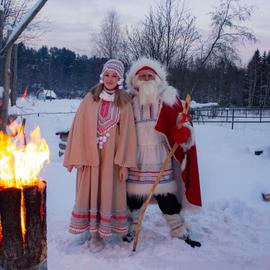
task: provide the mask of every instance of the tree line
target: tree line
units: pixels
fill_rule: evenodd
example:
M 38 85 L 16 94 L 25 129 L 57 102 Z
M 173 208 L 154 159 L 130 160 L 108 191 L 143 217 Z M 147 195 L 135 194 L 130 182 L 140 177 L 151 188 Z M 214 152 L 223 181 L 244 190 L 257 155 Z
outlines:
M 168 69 L 168 79 L 170 83 L 178 89 L 182 99 L 187 93 L 191 93 L 194 100 L 198 102 L 217 102 L 222 106 L 270 106 L 270 52 L 262 52 L 257 49 L 245 69 L 237 66 L 232 62 L 224 59 L 222 59 L 217 63 L 198 68 L 200 63 L 191 60 L 185 68 L 172 67 Z M 107 58 L 81 56 L 70 50 L 65 48 L 48 48 L 45 46 L 39 49 L 28 48 L 22 42 L 18 46 L 18 80 L 17 87 L 19 97 L 26 89 L 34 96 L 42 88 L 54 90 L 59 98 L 74 98 L 84 96 L 91 86 L 97 83 L 99 80 L 100 71 Z M 194 82 L 196 82 L 196 86 L 194 88 Z
M 91 38 L 93 49 L 93 57 L 81 56 L 66 48 L 49 48 L 45 46 L 37 50 L 25 47 L 22 43 L 18 47 L 18 90 L 23 92 L 26 88 L 33 93 L 41 88 L 53 89 L 61 97 L 72 97 L 83 96 L 88 89 L 99 80 L 99 73 L 104 62 L 110 58 L 117 58 L 123 61 L 127 69 L 132 62 L 142 56 L 151 57 L 158 60 L 168 68 L 168 81 L 178 89 L 182 99 L 189 92 L 197 102 L 217 102 L 223 106 L 269 106 L 269 52 L 256 52 L 246 67 L 242 67 L 240 60 L 238 48 L 240 43 L 255 42 L 256 38 L 252 30 L 245 25 L 253 13 L 253 6 L 241 5 L 241 0 L 219 0 L 217 5 L 209 13 L 211 24 L 206 34 L 196 25 L 196 18 L 186 9 L 184 0 L 163 0 L 154 4 L 145 15 L 144 19 L 137 24 L 128 27 L 121 24 L 118 13 L 112 9 L 105 13 L 99 29 Z
M 98 83 L 99 73 L 106 60 L 105 58 L 91 57 L 77 55 L 76 53 L 71 50 L 64 48 L 58 48 L 54 47 L 50 48 L 44 46 L 37 50 L 26 47 L 22 42 L 18 46 L 18 81 L 17 83 L 18 95 L 22 95 L 26 90 L 29 94 L 36 95 L 40 89 L 47 89 L 54 90 L 59 98 L 71 98 L 82 97 L 89 89 L 93 84 Z

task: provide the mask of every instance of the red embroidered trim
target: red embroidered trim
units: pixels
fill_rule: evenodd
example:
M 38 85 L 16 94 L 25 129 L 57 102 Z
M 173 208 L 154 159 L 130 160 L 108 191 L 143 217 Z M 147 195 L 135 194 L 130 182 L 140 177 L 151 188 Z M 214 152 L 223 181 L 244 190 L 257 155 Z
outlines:
M 107 132 L 119 122 L 120 116 L 120 111 L 119 107 L 115 106 L 115 105 L 113 102 L 101 100 L 101 103 L 98 111 L 98 115 L 97 132 L 100 135 L 104 134 Z

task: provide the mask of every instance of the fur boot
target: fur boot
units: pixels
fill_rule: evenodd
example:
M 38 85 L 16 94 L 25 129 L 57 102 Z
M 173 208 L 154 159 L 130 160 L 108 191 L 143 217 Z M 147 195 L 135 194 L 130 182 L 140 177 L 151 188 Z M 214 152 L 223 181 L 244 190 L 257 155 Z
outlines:
M 90 242 L 89 243 L 89 248 L 92 253 L 97 253 L 104 249 L 105 245 L 105 243 L 104 239 L 101 238 L 98 233 L 94 233 L 91 238 Z
M 73 235 L 72 240 L 73 244 L 76 245 L 82 245 L 88 241 L 90 240 L 91 236 L 89 231 L 84 231 L 86 232 L 83 232 L 79 234 Z
M 175 214 L 171 215 L 165 214 L 165 218 L 170 228 L 171 232 L 171 237 L 174 237 L 179 238 L 185 240 L 188 236 L 188 231 L 183 217 L 179 214 Z
M 123 238 L 123 241 L 128 242 L 129 242 L 133 241 L 134 235 L 135 237 L 136 228 L 138 221 L 138 220 L 140 213 L 140 209 L 136 209 L 132 211 L 129 214 L 128 221 L 129 219 L 129 229 L 127 235 L 126 234 Z

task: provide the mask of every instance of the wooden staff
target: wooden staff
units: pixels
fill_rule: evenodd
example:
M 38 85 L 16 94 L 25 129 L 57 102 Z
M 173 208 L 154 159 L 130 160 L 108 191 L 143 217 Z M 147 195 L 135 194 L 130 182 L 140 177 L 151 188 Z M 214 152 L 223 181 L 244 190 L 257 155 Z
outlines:
M 138 221 L 136 228 L 136 231 L 133 244 L 133 250 L 135 253 L 138 240 L 139 234 L 141 230 L 142 222 L 147 207 L 161 178 L 163 174 L 166 169 L 168 164 L 173 156 L 179 145 L 180 144 L 175 143 L 171 149 L 164 162 L 162 166 L 158 176 L 153 185 L 150 191 L 146 200 L 143 205 Z M 188 113 L 191 99 L 190 95 L 187 95 L 185 101 L 185 105 L 183 111 L 183 113 Z M 183 128 L 183 123 L 180 122 L 177 127 L 179 129 Z

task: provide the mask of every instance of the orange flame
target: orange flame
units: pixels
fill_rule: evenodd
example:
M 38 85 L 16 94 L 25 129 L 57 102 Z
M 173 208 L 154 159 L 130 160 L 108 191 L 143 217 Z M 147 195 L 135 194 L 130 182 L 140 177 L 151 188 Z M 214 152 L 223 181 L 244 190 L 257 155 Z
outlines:
M 44 163 L 49 160 L 49 149 L 45 139 L 41 138 L 39 126 L 30 134 L 31 139 L 28 144 L 24 145 L 24 138 L 21 126 L 17 129 L 19 132 L 18 136 L 14 137 L 15 138 L 0 131 L 0 186 L 7 188 L 12 187 L 22 188 L 24 186 L 30 186 L 35 184 L 39 177 L 38 176 L 42 168 Z M 13 130 L 12 125 L 9 129 Z
M 23 242 L 25 245 L 25 240 L 26 228 L 25 223 L 26 225 L 25 216 L 25 211 L 24 198 L 24 194 L 22 189 L 21 196 L 21 209 L 20 214 L 21 226 L 21 230 L 22 234 Z
M 27 86 L 24 90 L 24 91 L 21 97 L 25 99 L 28 95 L 28 89 Z

